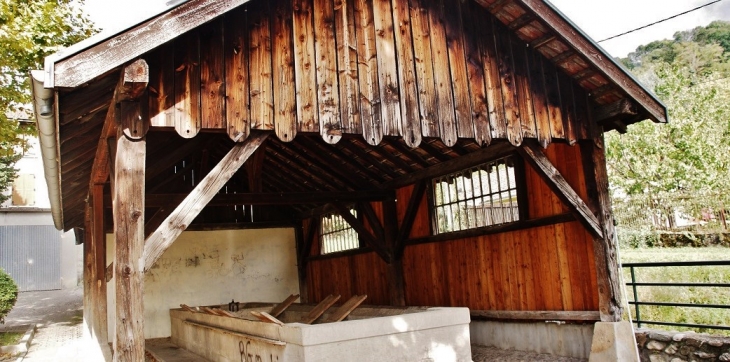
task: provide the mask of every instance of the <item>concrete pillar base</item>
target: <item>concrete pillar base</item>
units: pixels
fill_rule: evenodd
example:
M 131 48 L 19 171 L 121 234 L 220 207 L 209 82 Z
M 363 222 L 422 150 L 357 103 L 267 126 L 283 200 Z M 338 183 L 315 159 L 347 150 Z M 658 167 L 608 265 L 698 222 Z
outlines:
M 614 362 L 618 361 L 625 362 L 639 362 L 639 360 L 635 337 L 631 323 L 627 321 L 619 322 L 599 322 L 595 323 L 593 337 L 589 362 Z

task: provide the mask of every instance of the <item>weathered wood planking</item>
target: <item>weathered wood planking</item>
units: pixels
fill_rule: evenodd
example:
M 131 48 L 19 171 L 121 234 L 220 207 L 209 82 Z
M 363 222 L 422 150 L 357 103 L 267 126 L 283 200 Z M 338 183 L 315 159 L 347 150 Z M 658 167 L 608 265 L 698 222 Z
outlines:
M 413 41 L 409 5 L 407 0 L 393 0 L 392 5 L 397 61 L 399 65 L 398 77 L 399 85 L 399 92 L 401 112 L 401 124 L 400 126 L 403 138 L 406 144 L 413 148 L 417 147 L 421 142 L 421 127 L 419 117 L 418 92 L 416 81 L 415 61 L 413 49 Z
M 359 82 L 360 90 L 360 108 L 364 139 L 371 145 L 379 145 L 383 136 L 381 123 L 382 113 L 382 106 L 380 92 L 378 64 L 377 59 L 376 39 L 372 2 L 367 0 L 355 0 L 355 20 L 357 32 L 357 42 Z
M 522 144 L 523 138 L 521 123 L 522 114 L 521 114 L 514 69 L 514 64 L 512 46 L 509 35 L 503 25 L 496 22 L 494 22 L 496 33 L 496 43 L 498 54 L 498 68 L 506 122 L 507 138 L 513 145 L 518 146 Z
M 410 5 L 411 29 L 413 41 L 413 46 L 417 85 L 418 89 L 419 113 L 422 135 L 425 137 L 439 137 L 439 126 L 436 97 L 433 64 L 431 50 L 430 35 L 429 10 L 427 6 L 427 0 L 411 0 Z
M 472 121 L 472 116 L 469 83 L 468 78 L 464 40 L 464 34 L 461 15 L 461 8 L 465 2 L 461 1 L 444 1 L 444 7 L 448 4 L 449 10 L 444 9 L 445 14 L 444 23 L 447 45 L 446 43 L 449 62 L 449 67 L 451 74 L 451 87 L 454 93 L 455 120 L 457 127 L 457 136 L 460 138 L 474 138 L 474 127 Z
M 455 117 L 455 111 L 451 78 L 451 73 L 446 71 L 449 67 L 447 43 L 445 25 L 445 15 L 444 2 L 440 0 L 431 4 L 428 11 L 430 28 L 430 37 L 434 72 L 435 92 L 441 140 L 448 146 L 454 145 L 457 140 L 457 129 Z
M 296 106 L 296 91 L 292 31 L 292 0 L 281 0 L 275 4 L 272 29 L 273 77 L 274 106 L 275 110 L 274 116 L 275 130 L 279 139 L 285 142 L 293 140 L 297 133 Z
M 373 22 L 376 36 L 375 41 L 377 56 L 380 99 L 381 103 L 381 127 L 383 135 L 388 136 L 397 136 L 401 134 L 400 125 L 401 127 L 400 98 L 398 79 L 398 72 L 395 43 L 394 38 L 394 29 L 391 4 L 391 0 L 372 0 L 373 12 Z
M 174 108 L 175 101 L 174 76 L 174 57 L 170 57 L 174 49 L 173 43 L 171 42 L 163 45 L 155 51 L 150 54 L 152 63 L 159 65 L 150 68 L 149 103 L 151 126 L 156 127 L 175 127 Z
M 230 138 L 235 141 L 240 142 L 246 139 L 250 132 L 249 84 L 248 59 L 248 45 L 247 16 L 246 9 L 242 7 L 233 11 L 225 16 L 224 53 L 226 88 L 226 109 L 227 131 Z
M 272 73 L 272 58 L 270 2 L 251 2 L 248 6 L 249 50 L 250 101 L 251 119 L 251 129 L 274 130 L 274 115 Z
M 525 139 L 537 139 L 544 148 L 555 139 L 566 139 L 571 142 L 588 137 L 586 109 L 591 107 L 585 91 L 541 54 L 515 35 L 478 4 L 460 1 L 390 0 L 279 0 L 247 4 L 193 30 L 149 53 L 152 76 L 149 104 L 153 127 L 175 127 L 184 138 L 194 137 L 200 129 L 226 129 L 231 138 L 238 141 L 246 139 L 251 129 L 273 129 L 281 140 L 289 142 L 300 132 L 319 132 L 327 142 L 334 143 L 344 134 L 361 134 L 369 144 L 378 145 L 384 136 L 402 136 L 410 147 L 420 144 L 422 137 L 439 137 L 450 147 L 460 138 L 474 139 L 480 144 L 489 144 L 492 139 L 507 139 L 517 146 Z
M 480 29 L 478 24 L 483 20 L 477 17 L 478 12 L 471 7 L 477 6 L 472 2 L 462 3 L 462 12 L 464 35 L 464 45 L 466 53 L 466 63 L 468 72 L 470 95 L 471 96 L 472 120 L 474 128 L 474 140 L 481 145 L 489 144 L 492 138 L 489 121 L 489 107 L 482 56 L 480 48 Z
M 340 108 L 342 133 L 362 133 L 360 113 L 360 98 L 358 68 L 358 58 L 354 0 L 334 0 L 334 15 L 337 50 L 337 67 L 339 76 Z
M 175 129 L 183 138 L 191 138 L 196 136 L 200 130 L 201 126 L 200 103 L 200 65 L 199 38 L 197 29 L 183 35 L 175 40 L 175 49 L 174 53 L 175 67 Z
M 296 72 L 296 91 L 297 113 L 298 130 L 301 132 L 319 132 L 319 122 L 317 110 L 317 104 L 316 85 L 314 81 L 316 79 L 313 19 L 313 10 L 311 0 L 293 0 L 293 23 L 294 45 L 294 53 Z
M 340 105 L 339 86 L 337 72 L 337 64 L 334 22 L 334 5 L 332 0 L 314 0 L 314 29 L 315 63 L 318 104 L 317 110 L 319 117 L 320 133 L 325 142 L 332 144 L 336 143 L 342 138 L 342 121 L 340 115 Z
M 201 91 L 201 127 L 204 129 L 226 129 L 225 97 L 224 64 L 224 48 L 223 23 L 219 21 L 215 21 L 204 25 L 200 27 L 200 71 L 201 79 L 200 83 Z

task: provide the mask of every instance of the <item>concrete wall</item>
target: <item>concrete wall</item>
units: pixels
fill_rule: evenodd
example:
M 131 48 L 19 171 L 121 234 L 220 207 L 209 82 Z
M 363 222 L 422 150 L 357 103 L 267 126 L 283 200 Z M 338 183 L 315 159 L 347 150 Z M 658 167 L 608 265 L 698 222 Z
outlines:
M 472 321 L 470 325 L 471 337 L 471 343 L 481 345 L 497 347 L 503 349 L 512 349 L 522 351 L 528 351 L 570 357 L 583 358 L 587 359 L 590 355 L 594 324 L 579 324 L 533 323 L 519 323 L 484 321 Z
M 185 231 L 163 255 L 152 270 L 146 275 L 144 280 L 145 338 L 156 338 L 169 337 L 171 333 L 169 308 L 178 308 L 181 303 L 193 306 L 229 303 L 232 299 L 243 302 L 263 301 L 268 302 L 281 301 L 291 294 L 299 294 L 296 260 L 295 238 L 293 229 L 263 229 L 259 230 Z M 108 307 L 109 335 L 114 336 L 114 279 L 108 283 Z M 107 262 L 114 260 L 114 238 L 110 234 L 107 238 Z

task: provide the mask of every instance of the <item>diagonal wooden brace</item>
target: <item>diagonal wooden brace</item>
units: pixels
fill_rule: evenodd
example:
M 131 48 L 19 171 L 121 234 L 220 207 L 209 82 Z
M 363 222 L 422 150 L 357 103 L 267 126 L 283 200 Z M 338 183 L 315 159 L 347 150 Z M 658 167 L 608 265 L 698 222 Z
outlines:
M 154 264 L 165 251 L 198 215 L 209 202 L 251 156 L 268 137 L 269 133 L 260 133 L 251 136 L 243 142 L 235 144 L 229 153 L 215 166 L 152 234 L 146 239 L 143 257 L 145 272 L 151 269 Z
M 587 205 L 565 179 L 547 157 L 536 143 L 530 142 L 525 142 L 518 150 L 521 155 L 528 161 L 538 174 L 564 203 L 569 207 L 571 211 L 593 236 L 599 238 L 603 239 L 603 232 L 600 222 Z

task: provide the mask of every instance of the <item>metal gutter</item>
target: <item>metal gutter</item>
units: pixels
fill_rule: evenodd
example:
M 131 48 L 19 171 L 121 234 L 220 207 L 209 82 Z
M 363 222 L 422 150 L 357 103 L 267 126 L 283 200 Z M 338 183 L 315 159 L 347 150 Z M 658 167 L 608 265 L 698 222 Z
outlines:
M 60 149 L 58 139 L 57 107 L 55 100 L 55 93 L 53 89 L 44 87 L 45 77 L 44 71 L 34 69 L 31 73 L 31 86 L 34 110 L 37 122 L 37 126 L 44 171 L 51 207 L 51 212 L 55 228 L 61 231 L 64 227 L 61 188 Z

